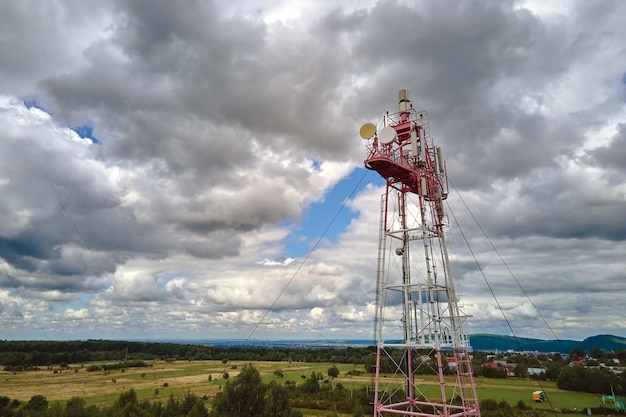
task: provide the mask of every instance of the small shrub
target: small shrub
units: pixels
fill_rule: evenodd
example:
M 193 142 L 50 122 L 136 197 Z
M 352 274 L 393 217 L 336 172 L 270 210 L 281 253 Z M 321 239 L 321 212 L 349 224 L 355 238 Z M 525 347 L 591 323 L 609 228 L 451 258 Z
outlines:
M 481 401 L 480 402 L 480 410 L 483 411 L 494 411 L 498 409 L 498 402 L 492 399 L 486 399 Z

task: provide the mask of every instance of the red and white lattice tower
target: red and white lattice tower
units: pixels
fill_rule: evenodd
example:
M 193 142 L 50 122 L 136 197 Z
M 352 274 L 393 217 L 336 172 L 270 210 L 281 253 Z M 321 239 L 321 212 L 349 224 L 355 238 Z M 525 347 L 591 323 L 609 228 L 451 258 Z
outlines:
M 380 128 L 371 123 L 364 124 L 360 131 L 361 138 L 368 140 L 366 167 L 379 173 L 386 180 L 386 192 L 382 195 L 378 260 L 375 336 L 377 344 L 375 370 L 374 416 L 480 416 L 480 412 L 471 365 L 469 340 L 463 332 L 462 325 L 466 317 L 460 309 L 451 272 L 445 235 L 449 225 L 442 205 L 448 194 L 447 176 L 441 148 L 434 146 L 429 130 L 427 113 L 413 110 L 406 90 L 399 90 L 399 112 L 385 115 Z

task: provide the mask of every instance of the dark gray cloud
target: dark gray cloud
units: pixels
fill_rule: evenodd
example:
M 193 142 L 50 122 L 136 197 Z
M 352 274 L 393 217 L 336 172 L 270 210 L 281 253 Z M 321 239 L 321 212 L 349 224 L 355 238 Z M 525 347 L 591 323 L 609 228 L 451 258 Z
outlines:
M 617 127 L 617 133 L 612 137 L 611 142 L 607 145 L 599 147 L 590 151 L 588 156 L 593 159 L 589 161 L 599 168 L 609 168 L 617 171 L 622 174 L 625 168 L 626 170 L 626 124 L 620 123 Z

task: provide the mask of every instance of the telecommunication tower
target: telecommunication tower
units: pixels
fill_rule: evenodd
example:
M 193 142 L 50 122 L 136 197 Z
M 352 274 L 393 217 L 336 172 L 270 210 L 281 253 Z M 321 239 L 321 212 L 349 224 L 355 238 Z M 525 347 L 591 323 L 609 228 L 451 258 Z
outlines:
M 360 136 L 368 141 L 365 167 L 379 173 L 386 182 L 386 190 L 381 199 L 380 233 L 379 238 L 375 329 L 376 349 L 374 401 L 374 416 L 481 416 L 471 366 L 469 338 L 462 331 L 462 324 L 467 317 L 460 309 L 451 272 L 445 238 L 449 226 L 443 205 L 448 193 L 447 172 L 440 147 L 435 147 L 430 132 L 427 112 L 416 112 L 413 108 L 407 90 L 399 90 L 399 112 L 384 115 L 380 130 L 374 123 L 365 123 L 360 130 Z

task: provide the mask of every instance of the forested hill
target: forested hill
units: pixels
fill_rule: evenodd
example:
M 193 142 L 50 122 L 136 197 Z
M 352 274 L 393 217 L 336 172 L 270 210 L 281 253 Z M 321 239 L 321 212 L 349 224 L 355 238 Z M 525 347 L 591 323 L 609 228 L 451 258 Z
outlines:
M 609 335 L 599 335 L 590 337 L 582 341 L 569 340 L 565 339 L 557 340 L 547 340 L 527 338 L 516 338 L 509 336 L 482 334 L 470 335 L 471 344 L 474 350 L 489 351 L 493 351 L 497 350 L 502 351 L 510 350 L 519 351 L 528 351 L 551 352 L 568 353 L 575 349 L 581 349 L 586 352 L 596 349 L 600 349 L 606 352 L 626 349 L 626 338 Z

